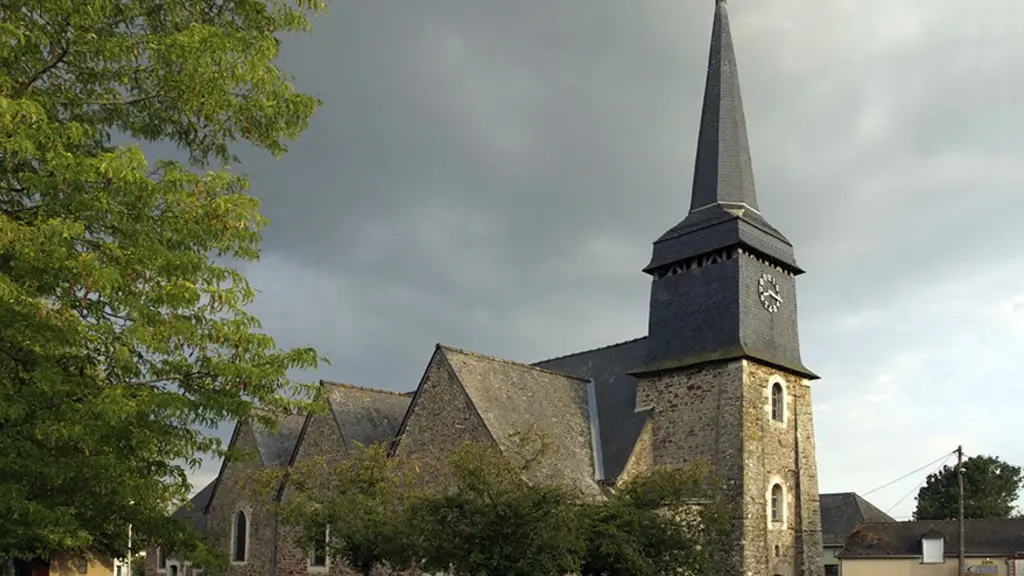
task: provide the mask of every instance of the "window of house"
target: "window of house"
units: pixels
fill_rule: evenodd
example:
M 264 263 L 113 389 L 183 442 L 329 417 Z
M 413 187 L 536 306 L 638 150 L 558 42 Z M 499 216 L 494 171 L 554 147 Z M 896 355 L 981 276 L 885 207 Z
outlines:
M 167 566 L 166 558 L 162 549 L 163 548 L 157 547 L 156 551 L 157 559 L 157 566 L 158 570 L 165 570 Z
M 784 508 L 785 504 L 784 491 L 782 485 L 777 483 L 772 486 L 770 494 L 770 515 L 772 523 L 782 523 L 784 519 Z
M 771 419 L 777 422 L 782 422 L 784 419 L 784 407 L 785 397 L 784 390 L 780 382 L 776 382 L 772 385 L 771 392 Z
M 825 576 L 839 576 L 839 566 L 836 564 L 832 564 L 828 565 L 825 565 Z
M 170 567 L 169 576 L 178 576 L 178 566 L 176 565 L 171 565 Z
M 77 558 L 77 570 L 79 574 L 86 574 L 88 570 L 88 560 L 83 556 Z
M 944 559 L 944 542 L 943 538 L 935 537 L 926 537 L 922 539 L 922 563 L 943 563 Z
M 310 569 L 326 569 L 328 565 L 327 543 L 329 534 L 326 529 L 323 536 L 315 541 L 310 552 L 309 565 Z
M 244 511 L 240 510 L 236 512 L 233 533 L 233 561 L 239 563 L 246 562 L 248 533 L 248 523 L 246 515 Z

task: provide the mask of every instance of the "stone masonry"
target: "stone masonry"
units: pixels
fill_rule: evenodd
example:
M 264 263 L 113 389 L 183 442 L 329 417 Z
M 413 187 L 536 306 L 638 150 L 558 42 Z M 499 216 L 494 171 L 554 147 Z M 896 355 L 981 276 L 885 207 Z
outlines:
M 255 501 L 251 494 L 254 478 L 264 470 L 259 454 L 253 427 L 244 422 L 239 425 L 234 448 L 248 456 L 243 459 L 235 459 L 227 462 L 220 474 L 216 491 L 209 505 L 208 512 L 209 534 L 221 549 L 231 552 L 234 521 L 236 512 L 242 509 L 247 515 L 249 532 L 246 561 L 242 562 L 231 561 L 227 576 L 265 576 L 271 572 L 272 556 L 274 544 L 274 523 L 269 501 Z
M 341 464 L 358 445 L 367 446 L 375 442 L 388 442 L 393 438 L 410 402 L 409 395 L 333 383 L 324 383 L 329 407 L 328 412 L 309 415 L 295 446 L 293 465 L 298 467 L 319 459 L 327 468 Z M 280 521 L 278 528 L 276 574 L 291 576 L 307 575 L 316 576 L 359 576 L 360 572 L 336 559 L 328 558 L 326 567 L 310 566 L 310 550 L 301 544 L 297 528 Z M 281 491 L 280 498 L 286 502 L 293 489 L 286 484 Z M 388 572 L 378 568 L 374 576 L 385 576 Z
M 458 382 L 457 376 L 445 358 L 441 350 L 437 349 L 431 359 L 409 413 L 399 432 L 398 456 L 441 457 L 455 450 L 465 442 L 491 443 L 494 438 L 473 406 L 465 390 Z
M 658 466 L 682 466 L 703 458 L 710 461 L 724 482 L 731 500 L 741 504 L 737 514 L 737 573 L 753 576 L 819 576 L 821 542 L 810 389 L 804 379 L 750 360 L 735 360 L 713 365 L 704 365 L 642 378 L 638 384 L 638 407 L 654 406 L 651 424 L 653 463 Z M 769 519 L 770 490 L 773 483 L 781 483 L 785 496 L 784 522 L 772 523 Z M 782 383 L 786 394 L 783 423 L 772 421 L 769 390 L 776 381 Z
M 310 416 L 296 451 L 295 465 L 300 466 L 316 458 L 322 458 L 325 464 L 329 466 L 342 462 L 347 452 L 332 415 L 328 412 Z M 278 559 L 277 564 L 278 574 L 296 575 L 311 574 L 328 574 L 332 576 L 350 576 L 356 573 L 337 562 L 328 562 L 328 571 L 309 566 L 310 551 L 299 545 L 299 534 L 295 528 L 282 522 L 279 526 L 277 549 Z M 291 487 L 285 486 L 282 492 L 282 499 L 287 500 L 293 491 Z

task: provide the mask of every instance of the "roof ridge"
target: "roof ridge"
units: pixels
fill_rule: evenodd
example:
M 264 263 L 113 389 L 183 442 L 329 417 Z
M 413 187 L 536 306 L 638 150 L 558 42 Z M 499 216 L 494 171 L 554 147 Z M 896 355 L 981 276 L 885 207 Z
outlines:
M 877 513 L 887 518 L 892 518 L 890 515 L 876 506 L 871 502 L 859 494 L 853 492 L 852 495 L 855 503 L 863 519 L 875 513 Z
M 272 417 L 280 421 L 293 416 L 304 416 L 304 413 L 293 410 L 285 410 L 277 411 L 261 407 L 255 407 L 252 411 L 256 416 L 263 415 Z
M 578 377 L 568 374 L 530 364 L 510 360 L 494 356 L 478 353 L 463 349 L 438 343 L 435 348 L 442 350 L 450 351 L 467 355 L 476 358 L 498 362 L 513 366 L 551 374 L 585 383 L 590 380 Z
M 332 386 L 374 393 L 391 395 L 395 396 L 408 397 L 409 392 L 400 392 L 356 385 L 322 379 L 321 378 L 320 383 L 321 386 Z
M 907 525 L 918 524 L 922 525 L 935 524 L 953 524 L 959 521 L 955 519 L 933 520 L 919 520 L 869 521 L 865 520 L 857 523 L 859 525 Z M 1014 522 L 1019 523 L 1024 523 L 1024 518 L 966 518 L 964 522 L 971 523 L 983 522 L 1004 523 Z
M 530 365 L 536 366 L 538 364 L 542 364 L 558 360 L 566 359 L 571 357 L 594 352 L 633 343 L 647 338 L 648 336 L 645 335 L 616 343 L 598 347 L 573 353 L 566 354 L 550 358 L 536 362 Z

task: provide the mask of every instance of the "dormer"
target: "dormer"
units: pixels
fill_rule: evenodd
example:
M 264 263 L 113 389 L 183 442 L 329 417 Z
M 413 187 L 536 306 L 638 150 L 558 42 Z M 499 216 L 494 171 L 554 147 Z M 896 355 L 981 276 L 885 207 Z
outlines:
M 941 533 L 934 529 L 921 536 L 921 552 L 922 558 L 921 562 L 924 564 L 940 564 L 944 562 L 945 558 L 945 552 L 944 548 L 945 540 L 945 536 Z

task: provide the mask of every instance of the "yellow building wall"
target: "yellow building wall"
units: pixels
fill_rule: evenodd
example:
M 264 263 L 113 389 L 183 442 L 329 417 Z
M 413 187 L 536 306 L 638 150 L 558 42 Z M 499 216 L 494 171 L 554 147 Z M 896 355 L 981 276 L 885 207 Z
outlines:
M 50 562 L 50 576 L 113 576 L 114 565 L 111 558 L 90 554 L 79 554 L 68 553 L 56 555 Z M 79 559 L 86 559 L 86 571 L 82 573 Z
M 843 559 L 841 563 L 842 576 L 957 576 L 957 558 L 947 558 L 943 564 L 922 564 L 920 558 L 883 558 L 855 559 Z M 997 576 L 1009 576 L 1007 558 L 1003 557 L 993 557 L 989 558 L 966 558 L 966 567 L 983 564 L 987 560 L 998 569 Z

